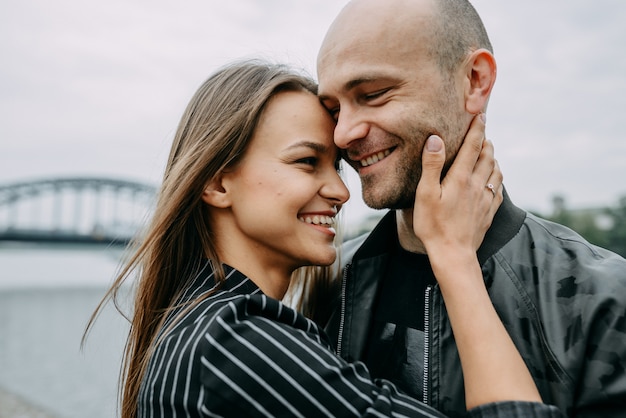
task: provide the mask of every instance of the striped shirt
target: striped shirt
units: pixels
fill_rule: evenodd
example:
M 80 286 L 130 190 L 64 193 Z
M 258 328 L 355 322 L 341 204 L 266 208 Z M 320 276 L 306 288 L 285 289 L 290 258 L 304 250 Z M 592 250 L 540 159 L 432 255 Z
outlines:
M 392 384 L 383 380 L 372 380 L 366 367 L 361 363 L 348 363 L 336 356 L 325 333 L 316 324 L 280 302 L 264 295 L 252 281 L 236 270 L 226 266 L 227 281 L 216 292 L 211 266 L 208 262 L 182 297 L 180 307 L 170 314 L 159 334 L 158 341 L 141 384 L 138 406 L 138 418 L 209 417 L 339 417 L 368 416 L 445 417 L 435 410 L 398 392 Z M 505 402 L 472 410 L 468 416 L 475 417 L 552 417 L 552 409 L 539 404 Z M 215 293 L 189 308 L 188 302 L 206 296 L 210 291 Z M 498 410 L 501 405 L 505 407 L 506 415 L 499 415 Z M 518 407 L 520 414 L 513 413 Z

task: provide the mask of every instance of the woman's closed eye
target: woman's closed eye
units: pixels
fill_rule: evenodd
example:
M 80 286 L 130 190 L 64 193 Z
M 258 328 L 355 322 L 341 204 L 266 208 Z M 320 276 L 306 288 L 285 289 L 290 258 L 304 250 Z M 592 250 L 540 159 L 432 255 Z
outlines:
M 296 160 L 296 163 L 299 164 L 307 165 L 312 167 L 316 167 L 318 163 L 318 158 L 313 156 L 308 156 L 310 157 L 304 157 Z

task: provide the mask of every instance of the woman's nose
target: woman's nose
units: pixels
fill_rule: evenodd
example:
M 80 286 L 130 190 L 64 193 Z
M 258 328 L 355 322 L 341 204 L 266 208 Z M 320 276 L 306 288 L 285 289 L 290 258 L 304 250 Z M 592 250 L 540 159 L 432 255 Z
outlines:
M 337 204 L 342 205 L 347 202 L 350 197 L 349 191 L 341 177 L 338 172 L 333 170 L 328 181 L 324 185 L 321 189 L 320 192 L 323 197 L 333 201 Z

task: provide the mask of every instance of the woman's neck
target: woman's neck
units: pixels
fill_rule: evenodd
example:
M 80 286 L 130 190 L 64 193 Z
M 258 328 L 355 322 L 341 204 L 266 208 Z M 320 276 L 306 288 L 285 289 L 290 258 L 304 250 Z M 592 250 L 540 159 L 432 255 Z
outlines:
M 221 261 L 236 269 L 246 276 L 259 287 L 264 294 L 275 299 L 280 300 L 283 298 L 290 284 L 291 275 L 294 270 L 293 268 L 276 268 L 281 263 L 259 263 L 258 257 L 253 257 L 249 259 L 242 257 L 240 252 L 235 256 L 231 256 L 224 254 L 219 255 Z

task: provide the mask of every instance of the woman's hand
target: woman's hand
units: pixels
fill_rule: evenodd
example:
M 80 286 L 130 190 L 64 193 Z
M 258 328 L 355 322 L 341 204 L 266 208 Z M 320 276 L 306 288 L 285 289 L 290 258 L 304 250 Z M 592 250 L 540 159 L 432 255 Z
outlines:
M 541 402 L 541 397 L 525 364 L 495 310 L 486 289 L 476 253 L 503 199 L 502 175 L 493 154 L 493 145 L 484 139 L 484 117 L 475 118 L 454 162 L 442 182 L 440 176 L 445 160 L 444 142 L 438 137 L 430 137 L 425 146 L 422 159 L 423 172 L 417 190 L 413 218 L 414 231 L 425 247 L 435 276 L 439 284 L 456 341 L 462 366 L 465 385 L 466 405 L 468 409 L 487 403 L 510 400 Z
M 417 188 L 413 219 L 414 232 L 424 245 L 429 255 L 437 254 L 439 249 L 451 247 L 476 252 L 484 237 L 503 198 L 502 183 L 503 176 L 495 159 L 493 144 L 484 139 L 485 127 L 483 114 L 475 117 L 463 143 L 453 163 L 445 177 L 441 181 L 441 174 L 445 160 L 445 147 L 443 141 L 438 136 L 431 136 L 424 145 L 421 180 Z

